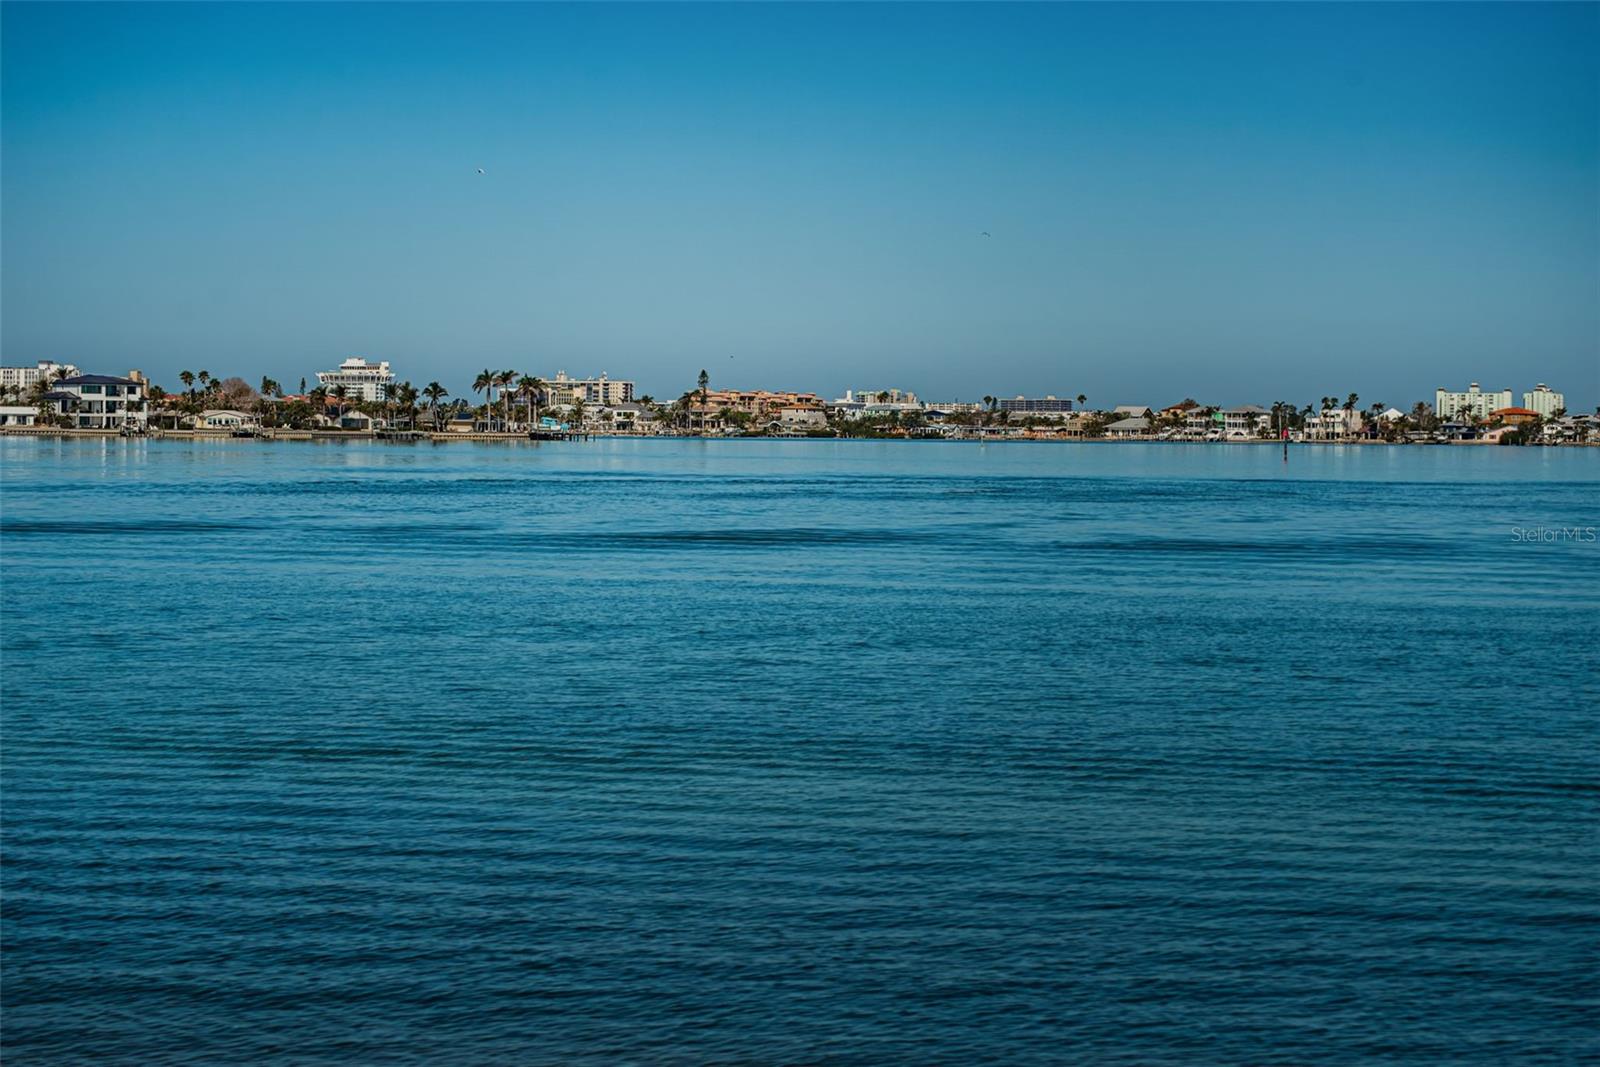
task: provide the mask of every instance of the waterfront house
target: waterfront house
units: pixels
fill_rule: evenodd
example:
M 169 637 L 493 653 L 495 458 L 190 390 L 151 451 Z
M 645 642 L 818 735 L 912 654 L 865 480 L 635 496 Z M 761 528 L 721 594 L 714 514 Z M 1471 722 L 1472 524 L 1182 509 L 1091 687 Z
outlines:
M 1324 410 L 1320 415 L 1315 415 L 1305 420 L 1303 431 L 1305 439 L 1316 441 L 1333 441 L 1342 440 L 1357 435 L 1361 429 L 1363 422 L 1361 414 L 1357 411 L 1335 407 Z
M 1523 407 L 1504 407 L 1491 412 L 1489 416 L 1489 421 L 1501 423 L 1512 426 L 1519 426 L 1539 419 L 1540 413 L 1534 410 Z
M 1258 438 L 1262 432 L 1271 428 L 1271 414 L 1268 410 L 1254 404 L 1244 404 L 1224 408 L 1220 410 L 1224 438 L 1228 440 L 1246 440 Z
M 600 410 L 598 417 L 603 424 L 609 424 L 609 428 L 614 432 L 628 434 L 652 434 L 658 432 L 660 421 L 652 410 L 641 404 L 634 402 L 613 404 Z
M 199 428 L 218 430 L 232 430 L 259 427 L 259 421 L 254 415 L 231 409 L 208 409 L 193 418 L 193 424 Z
M 31 426 L 36 424 L 37 420 L 38 409 L 31 405 L 0 405 L 0 426 Z
M 825 411 L 819 405 L 805 404 L 788 404 L 777 409 L 777 423 L 782 429 L 804 431 L 826 429 L 828 424 Z
M 115 430 L 125 428 L 144 429 L 148 423 L 144 383 L 134 378 L 103 375 L 78 375 L 59 379 L 45 398 L 58 412 L 71 418 L 75 427 L 83 429 Z
M 1184 426 L 1183 436 L 1192 439 L 1206 439 L 1214 436 L 1220 439 L 1221 433 L 1222 417 L 1216 409 L 1196 405 L 1183 412 Z
M 1105 430 L 1107 437 L 1126 439 L 1148 437 L 1150 433 L 1150 420 L 1145 417 L 1131 417 L 1114 422 L 1108 425 Z
M 1112 409 L 1111 414 L 1122 419 L 1133 418 L 1141 418 L 1150 419 L 1154 413 L 1150 407 L 1138 405 L 1118 405 Z

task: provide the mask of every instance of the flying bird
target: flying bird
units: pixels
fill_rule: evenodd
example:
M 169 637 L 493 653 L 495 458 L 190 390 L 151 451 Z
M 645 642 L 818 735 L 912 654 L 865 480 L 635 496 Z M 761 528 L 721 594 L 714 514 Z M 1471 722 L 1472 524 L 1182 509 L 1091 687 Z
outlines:
M 987 231 L 982 231 L 980 236 L 987 237 L 991 237 L 991 234 Z
M 480 175 L 486 174 L 484 168 L 478 167 L 476 172 Z

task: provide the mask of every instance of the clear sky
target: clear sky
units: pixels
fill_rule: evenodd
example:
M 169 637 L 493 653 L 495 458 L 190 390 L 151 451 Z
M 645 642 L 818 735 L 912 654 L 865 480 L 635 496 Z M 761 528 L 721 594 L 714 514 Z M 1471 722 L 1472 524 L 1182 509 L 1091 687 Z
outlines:
M 352 354 L 387 359 L 419 386 L 435 377 L 459 395 L 481 367 L 634 377 L 644 392 L 675 397 L 706 367 L 714 385 L 804 389 L 909 388 L 928 398 L 1087 393 L 1093 403 L 1309 401 L 1331 392 L 1407 406 L 1440 385 L 1564 389 L 1574 409 L 1600 403 L 1600 13 L 1596 4 L 658 6 L 6 4 L 3 9 L 3 360 L 60 358 L 100 372 L 141 368 L 172 388 L 180 368 L 298 382 Z

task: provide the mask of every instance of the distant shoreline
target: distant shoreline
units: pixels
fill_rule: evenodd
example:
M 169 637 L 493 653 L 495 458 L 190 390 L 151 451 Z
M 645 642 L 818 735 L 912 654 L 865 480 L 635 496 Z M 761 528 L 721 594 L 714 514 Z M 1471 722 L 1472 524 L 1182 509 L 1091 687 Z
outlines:
M 116 430 L 45 427 L 0 427 L 0 437 L 22 437 L 84 439 L 243 441 L 258 444 L 317 441 L 370 442 L 413 445 L 458 443 L 549 444 L 554 442 L 534 439 L 523 433 L 423 433 L 422 437 L 408 440 L 387 440 L 372 432 L 346 431 L 269 431 L 257 436 L 235 437 L 228 432 L 164 431 L 147 434 L 124 435 Z M 1034 444 L 1112 446 L 1283 446 L 1283 440 L 1267 439 L 1216 441 L 1139 438 L 1092 438 L 1039 435 L 964 437 L 838 436 L 625 434 L 593 432 L 582 435 L 587 440 L 644 440 L 724 442 L 777 441 L 843 441 L 973 444 Z M 1498 447 L 1498 443 L 1480 440 L 1420 442 L 1357 439 L 1344 441 L 1289 441 L 1292 447 Z M 1600 441 L 1588 442 L 1559 442 L 1509 447 L 1548 448 L 1600 448 Z

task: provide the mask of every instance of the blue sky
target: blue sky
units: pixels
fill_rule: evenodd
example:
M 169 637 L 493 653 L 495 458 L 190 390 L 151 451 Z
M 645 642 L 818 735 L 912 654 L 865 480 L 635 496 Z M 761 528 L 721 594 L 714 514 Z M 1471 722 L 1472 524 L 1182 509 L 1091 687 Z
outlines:
M 3 11 L 3 357 L 9 363 L 61 357 L 100 371 L 139 367 L 172 386 L 181 367 L 296 382 L 353 354 L 388 359 L 418 385 L 436 377 L 459 394 L 482 366 L 632 377 L 656 396 L 677 395 L 704 366 L 719 386 L 816 389 L 905 387 L 934 398 L 1086 392 L 1094 403 L 1298 401 L 1349 391 L 1405 407 L 1440 385 L 1564 389 L 1573 408 L 1600 403 L 1600 13 L 1596 5 L 664 5 L 660 6 L 4 4 Z

